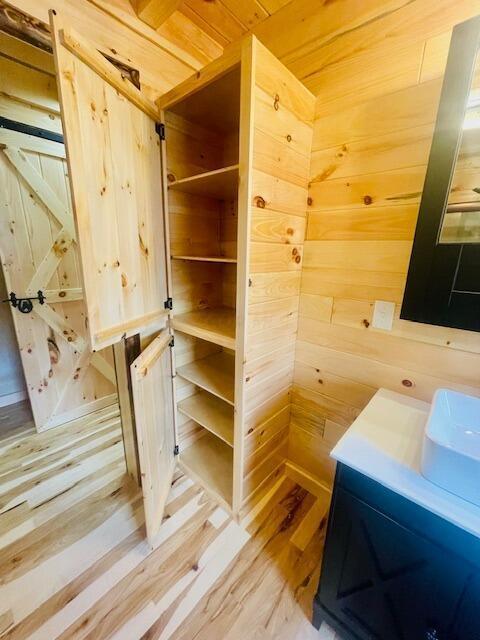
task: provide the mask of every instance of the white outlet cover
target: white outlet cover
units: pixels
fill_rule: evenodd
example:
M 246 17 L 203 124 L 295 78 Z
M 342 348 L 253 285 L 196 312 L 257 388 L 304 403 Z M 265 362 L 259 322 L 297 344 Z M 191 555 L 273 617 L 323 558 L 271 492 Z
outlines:
M 391 331 L 393 326 L 394 315 L 395 309 L 395 303 L 386 301 L 375 301 L 372 325 L 374 328 L 386 330 Z

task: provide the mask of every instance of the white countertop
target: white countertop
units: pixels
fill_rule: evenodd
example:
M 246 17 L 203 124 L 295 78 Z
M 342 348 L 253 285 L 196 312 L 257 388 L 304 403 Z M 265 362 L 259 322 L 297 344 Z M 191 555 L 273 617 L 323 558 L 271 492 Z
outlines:
M 440 488 L 423 477 L 420 470 L 421 455 L 425 425 L 430 408 L 430 404 L 384 389 L 380 389 L 338 443 L 331 453 L 333 458 L 372 479 L 474 535 L 480 538 L 480 508 Z

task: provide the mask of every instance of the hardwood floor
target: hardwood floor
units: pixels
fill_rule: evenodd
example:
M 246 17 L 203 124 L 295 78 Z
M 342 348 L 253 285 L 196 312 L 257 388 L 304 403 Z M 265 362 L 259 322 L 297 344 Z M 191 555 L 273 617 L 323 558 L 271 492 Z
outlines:
M 177 640 L 306 640 L 323 637 L 310 624 L 312 598 L 317 585 L 328 507 L 288 478 L 280 483 L 271 501 L 249 524 L 247 529 L 237 524 L 189 478 L 178 472 L 171 489 L 157 549 L 152 552 L 145 539 L 141 493 L 126 477 L 118 411 L 110 409 L 45 433 L 19 432 L 0 440 L 0 635 L 2 639 Z
M 8 435 L 8 436 L 12 435 L 15 430 L 25 431 L 34 428 L 34 424 L 33 417 L 29 401 L 28 400 L 24 400 L 7 406 L 0 407 L 0 440 Z

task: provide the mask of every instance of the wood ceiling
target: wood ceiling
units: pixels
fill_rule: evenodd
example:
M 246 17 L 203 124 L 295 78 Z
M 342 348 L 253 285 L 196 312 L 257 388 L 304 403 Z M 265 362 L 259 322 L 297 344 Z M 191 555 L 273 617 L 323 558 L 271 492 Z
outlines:
M 256 27 L 260 23 L 289 3 L 290 0 L 131 0 L 132 8 L 136 15 L 163 36 L 177 45 L 204 64 L 221 55 L 225 47 Z M 124 0 L 116 0 L 116 5 L 125 4 Z

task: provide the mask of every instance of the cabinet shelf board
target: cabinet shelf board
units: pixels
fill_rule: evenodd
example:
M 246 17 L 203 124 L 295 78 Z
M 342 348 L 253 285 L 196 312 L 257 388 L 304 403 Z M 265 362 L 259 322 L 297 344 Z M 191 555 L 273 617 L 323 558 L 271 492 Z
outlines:
M 207 391 L 217 397 L 232 405 L 234 404 L 234 357 L 226 353 L 218 353 L 195 361 L 177 368 L 177 374 L 188 381 Z
M 234 418 L 233 407 L 222 400 L 205 391 L 201 391 L 193 395 L 178 403 L 177 407 L 180 412 L 221 439 L 230 446 L 233 446 L 233 422 Z
M 227 307 L 218 307 L 214 308 L 184 313 L 173 317 L 173 326 L 175 330 L 209 341 L 229 349 L 235 349 L 235 329 L 236 315 L 234 309 Z
M 210 493 L 231 511 L 232 505 L 233 473 L 233 450 L 221 440 L 207 431 L 206 434 L 197 440 L 185 450 L 181 450 L 179 458 L 180 464 L 189 475 L 205 487 Z
M 221 256 L 202 256 L 180 255 L 172 255 L 171 258 L 176 260 L 197 261 L 203 262 L 222 263 L 230 263 L 234 264 L 238 261 L 234 258 L 230 258 Z
M 238 173 L 239 165 L 235 164 L 230 166 L 174 181 L 169 184 L 169 189 L 199 195 L 207 196 L 220 199 L 226 199 L 236 197 L 238 190 L 238 181 L 239 177 Z

